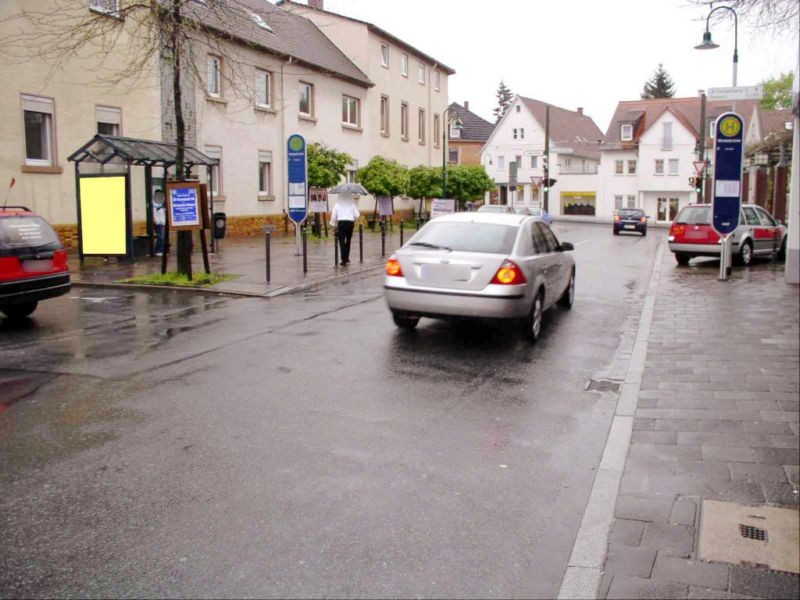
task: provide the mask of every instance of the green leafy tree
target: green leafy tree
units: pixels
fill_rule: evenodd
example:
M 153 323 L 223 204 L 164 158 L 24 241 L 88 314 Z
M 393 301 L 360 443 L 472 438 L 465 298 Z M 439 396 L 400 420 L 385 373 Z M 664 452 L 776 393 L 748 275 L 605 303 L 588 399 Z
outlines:
M 308 169 L 308 182 L 310 187 L 323 188 L 330 188 L 338 185 L 345 173 L 348 165 L 352 164 L 353 160 L 351 156 L 345 153 L 339 152 L 322 144 L 314 143 L 308 145 L 307 153 Z
M 437 168 L 421 166 L 417 166 L 409 170 L 409 183 L 407 193 L 409 197 L 416 199 L 436 198 L 441 197 L 442 191 L 442 181 L 441 170 Z
M 483 167 L 479 165 L 471 166 L 455 165 L 457 166 L 449 166 L 447 170 L 447 186 L 448 196 L 457 200 L 461 206 L 468 201 L 482 200 L 486 192 L 492 191 L 496 186 L 494 180 L 488 175 Z
M 670 98 L 674 97 L 675 91 L 675 85 L 670 76 L 663 67 L 663 64 L 659 63 L 658 68 L 650 79 L 645 84 L 641 96 L 642 99 L 666 98 Z
M 380 156 L 374 156 L 367 165 L 357 171 L 357 179 L 369 193 L 376 197 L 391 198 L 407 193 L 409 180 L 409 173 L 407 168 L 401 165 L 396 161 L 386 159 Z
M 789 72 L 776 77 L 772 77 L 763 81 L 764 91 L 764 96 L 760 102 L 762 108 L 767 109 L 786 109 L 791 108 L 791 94 L 793 82 L 793 73 Z
M 513 93 L 505 84 L 501 79 L 496 94 L 498 105 L 493 111 L 497 124 L 504 115 L 513 99 Z

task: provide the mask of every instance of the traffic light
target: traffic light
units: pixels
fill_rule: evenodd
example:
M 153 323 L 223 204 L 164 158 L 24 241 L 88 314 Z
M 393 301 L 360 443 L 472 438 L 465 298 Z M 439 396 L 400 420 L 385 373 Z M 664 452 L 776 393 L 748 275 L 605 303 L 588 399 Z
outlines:
M 703 177 L 695 177 L 694 188 L 695 186 L 695 192 L 699 195 L 702 191 Z
M 543 181 L 544 190 L 547 191 L 556 184 L 557 180 L 552 178 L 548 178 Z

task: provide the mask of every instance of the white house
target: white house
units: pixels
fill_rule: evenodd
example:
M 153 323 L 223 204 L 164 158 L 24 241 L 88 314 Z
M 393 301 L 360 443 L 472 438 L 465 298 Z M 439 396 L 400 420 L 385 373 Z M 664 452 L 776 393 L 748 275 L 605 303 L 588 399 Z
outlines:
M 592 119 L 579 108 L 572 111 L 529 98 L 515 96 L 504 115 L 481 150 L 481 161 L 487 172 L 498 184 L 499 192 L 494 201 L 504 204 L 521 205 L 543 205 L 544 193 L 541 181 L 544 176 L 546 111 L 549 105 L 550 134 L 549 147 L 549 178 L 557 180 L 549 192 L 549 206 L 545 207 L 552 215 L 594 214 L 600 154 L 599 149 L 604 136 Z M 517 164 L 517 190 L 510 191 L 509 172 L 511 163 Z

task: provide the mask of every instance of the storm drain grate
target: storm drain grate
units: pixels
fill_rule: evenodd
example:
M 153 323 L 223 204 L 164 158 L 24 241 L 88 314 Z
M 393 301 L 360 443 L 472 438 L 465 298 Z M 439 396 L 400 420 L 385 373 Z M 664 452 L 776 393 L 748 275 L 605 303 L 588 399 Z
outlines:
M 590 379 L 585 386 L 585 391 L 612 392 L 619 392 L 621 383 L 608 380 L 598 380 Z
M 766 530 L 747 525 L 739 524 L 739 529 L 741 537 L 754 540 L 768 542 L 768 536 Z

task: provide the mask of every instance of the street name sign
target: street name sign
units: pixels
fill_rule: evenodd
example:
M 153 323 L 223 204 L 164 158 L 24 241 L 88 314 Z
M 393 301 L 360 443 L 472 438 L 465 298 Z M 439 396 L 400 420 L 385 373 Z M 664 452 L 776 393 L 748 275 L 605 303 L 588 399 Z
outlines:
M 289 217 L 294 223 L 299 225 L 307 218 L 308 212 L 307 158 L 306 143 L 302 135 L 294 134 L 287 139 L 288 182 L 288 211 Z
M 759 100 L 763 98 L 764 93 L 764 89 L 763 85 L 756 85 L 752 86 L 730 87 L 709 88 L 707 96 L 708 100 Z
M 734 232 L 738 228 L 741 204 L 741 190 L 743 151 L 743 120 L 738 114 L 730 112 L 719 116 L 715 123 L 713 194 L 712 207 L 712 226 L 719 235 L 724 237 Z

